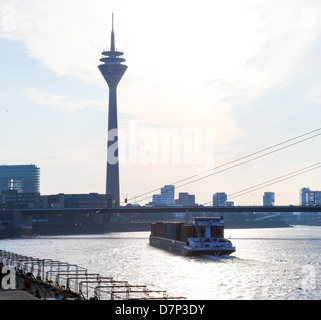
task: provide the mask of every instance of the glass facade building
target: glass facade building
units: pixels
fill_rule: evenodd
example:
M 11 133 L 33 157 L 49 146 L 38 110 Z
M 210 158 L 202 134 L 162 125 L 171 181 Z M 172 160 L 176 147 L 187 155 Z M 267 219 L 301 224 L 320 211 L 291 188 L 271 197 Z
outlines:
M 149 203 L 149 205 L 164 206 L 175 206 L 175 204 L 176 204 L 174 199 L 175 191 L 175 186 L 173 185 L 165 185 L 165 186 L 161 188 L 161 194 L 159 194 L 153 195 L 152 200 L 153 201 Z
M 219 206 L 226 206 L 227 198 L 227 194 L 224 192 L 218 192 L 213 195 L 213 205 L 214 207 Z
M 39 193 L 40 187 L 40 168 L 34 165 L 0 165 L 0 193 L 4 191 L 11 190 L 15 190 L 19 193 Z
M 275 202 L 275 193 L 273 192 L 265 192 L 263 198 L 263 206 L 274 206 Z
M 176 204 L 178 204 L 184 206 L 195 206 L 195 195 L 190 195 L 189 193 L 183 192 L 181 193 L 179 193 L 179 198 L 175 200 Z
M 301 205 L 304 206 L 310 206 L 321 205 L 321 191 L 312 191 L 308 188 L 302 188 L 300 192 L 301 201 Z

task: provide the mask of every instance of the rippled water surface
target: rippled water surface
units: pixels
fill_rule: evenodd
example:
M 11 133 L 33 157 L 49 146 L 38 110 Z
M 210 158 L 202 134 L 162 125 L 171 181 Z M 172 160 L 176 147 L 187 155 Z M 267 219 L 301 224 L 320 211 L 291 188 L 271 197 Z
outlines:
M 237 251 L 229 257 L 183 257 L 158 249 L 149 246 L 148 238 L 149 232 L 119 233 L 112 233 L 101 235 L 61 236 L 41 237 L 29 239 L 16 239 L 0 240 L 0 249 L 34 257 L 53 259 L 70 263 L 74 263 L 87 268 L 89 272 L 95 272 L 105 276 L 111 276 L 118 280 L 128 280 L 130 284 L 138 284 L 147 285 L 149 289 L 157 289 L 166 290 L 171 296 L 183 296 L 190 299 L 321 299 L 321 227 L 313 226 L 298 226 L 291 228 L 265 229 L 225 229 L 225 236 L 230 237 Z

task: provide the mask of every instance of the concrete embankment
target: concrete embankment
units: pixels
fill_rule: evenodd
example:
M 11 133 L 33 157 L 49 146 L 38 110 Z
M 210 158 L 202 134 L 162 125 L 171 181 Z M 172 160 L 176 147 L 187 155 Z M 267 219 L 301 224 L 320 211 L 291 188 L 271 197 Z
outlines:
M 38 298 L 24 291 L 20 290 L 8 290 L 4 291 L 0 291 L 0 301 L 5 300 L 39 300 Z

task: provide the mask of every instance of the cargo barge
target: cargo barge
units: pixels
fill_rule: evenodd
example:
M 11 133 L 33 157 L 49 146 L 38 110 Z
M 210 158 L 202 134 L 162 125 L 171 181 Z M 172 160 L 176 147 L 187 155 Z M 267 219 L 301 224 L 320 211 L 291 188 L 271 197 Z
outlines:
M 224 238 L 224 223 L 222 218 L 218 217 L 195 217 L 193 223 L 189 224 L 178 222 L 159 222 L 151 224 L 151 234 L 149 240 L 151 246 L 163 249 L 175 253 L 186 256 L 212 255 L 217 256 L 229 255 L 236 251 L 229 239 Z

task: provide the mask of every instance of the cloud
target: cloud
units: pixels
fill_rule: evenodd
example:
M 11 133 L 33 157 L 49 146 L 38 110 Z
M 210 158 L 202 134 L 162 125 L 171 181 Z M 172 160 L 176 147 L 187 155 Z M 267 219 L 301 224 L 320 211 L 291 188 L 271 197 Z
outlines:
M 46 92 L 42 92 L 38 89 L 34 87 L 26 87 L 24 91 L 23 95 L 30 100 L 40 105 L 53 107 L 62 112 L 74 112 L 81 109 L 88 107 L 97 106 L 105 106 L 106 104 L 105 100 L 91 99 L 84 99 L 78 100 L 73 97 L 69 97 L 64 95 L 59 95 L 54 93 Z
M 307 6 L 304 1 L 285 1 L 281 3 L 273 1 L 232 1 L 228 3 L 212 1 L 202 1 L 202 5 L 196 5 L 191 1 L 165 1 L 155 4 L 145 0 L 120 2 L 99 0 L 89 3 L 85 0 L 53 1 L 45 1 L 31 0 L 26 3 L 15 0 L 9 2 L 15 13 L 15 28 L 9 32 L 3 31 L 0 36 L 22 41 L 29 55 L 38 60 L 47 68 L 61 76 L 73 78 L 98 85 L 105 86 L 97 71 L 101 50 L 109 43 L 111 10 L 116 7 L 116 44 L 125 49 L 129 64 L 128 76 L 146 86 L 148 83 L 191 86 L 219 79 L 238 79 L 245 82 L 250 81 L 249 86 L 256 80 L 261 87 L 266 88 L 266 80 L 272 84 L 281 78 L 291 62 L 301 55 L 318 33 L 317 24 L 312 21 L 315 13 L 320 9 L 320 5 Z M 273 77 L 269 76 L 277 67 L 280 71 Z M 147 13 L 141 12 L 142 7 Z
M 237 119 L 234 110 L 263 95 L 273 87 L 282 85 L 295 62 L 307 51 L 319 33 L 320 27 L 314 20 L 321 4 L 306 5 L 305 1 L 242 1 L 219 2 L 202 0 L 202 5 L 189 1 L 164 1 L 155 4 L 145 0 L 119 2 L 98 0 L 90 3 L 84 0 L 54 1 L 31 0 L 25 3 L 12 0 L 10 4 L 14 8 L 16 27 L 10 32 L 2 32 L 1 36 L 23 42 L 28 54 L 39 61 L 45 68 L 53 71 L 59 76 L 74 79 L 106 89 L 106 85 L 97 68 L 102 48 L 109 44 L 111 10 L 117 9 L 115 22 L 116 36 L 116 45 L 124 49 L 129 68 L 121 84 L 119 111 L 134 116 L 139 122 L 151 125 L 215 127 L 221 142 L 226 143 L 240 137 L 244 129 Z M 29 98 L 44 104 L 54 106 L 69 112 L 83 108 L 87 102 L 82 101 L 56 93 L 42 92 L 28 88 L 27 93 Z
M 98 78 L 95 74 L 99 58 L 99 53 L 106 42 L 101 38 L 102 34 L 97 33 L 96 27 L 99 31 L 104 27 L 103 20 L 98 18 L 99 14 L 99 6 L 104 1 L 98 1 L 96 6 L 93 4 L 89 5 L 85 5 L 84 1 L 77 1 L 73 0 L 67 1 L 44 1 L 33 0 L 26 2 L 22 2 L 13 0 L 6 5 L 13 8 L 15 19 L 15 27 L 10 29 L 2 29 L 1 35 L 2 37 L 20 41 L 24 44 L 27 54 L 40 62 L 45 68 L 55 72 L 59 76 L 67 77 L 84 81 L 90 83 L 99 84 Z

